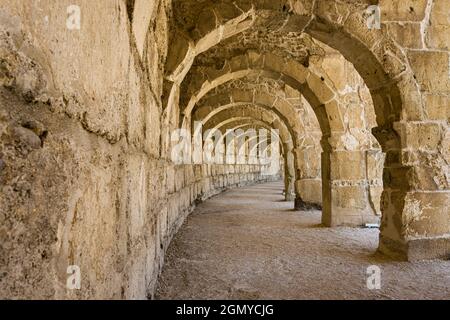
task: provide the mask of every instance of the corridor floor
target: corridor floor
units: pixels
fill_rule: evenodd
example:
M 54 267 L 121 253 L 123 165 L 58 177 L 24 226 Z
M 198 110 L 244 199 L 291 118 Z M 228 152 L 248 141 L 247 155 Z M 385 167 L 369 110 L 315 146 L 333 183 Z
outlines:
M 283 202 L 282 183 L 276 182 L 227 191 L 201 204 L 187 220 L 173 240 L 167 252 L 165 265 L 159 282 L 156 299 L 450 299 L 450 261 L 404 262 L 394 261 L 375 253 L 377 246 L 378 230 L 358 228 L 325 228 L 320 225 L 321 211 L 292 211 L 293 202 Z M 371 290 L 367 288 L 367 267 L 375 265 L 381 268 L 381 290 Z

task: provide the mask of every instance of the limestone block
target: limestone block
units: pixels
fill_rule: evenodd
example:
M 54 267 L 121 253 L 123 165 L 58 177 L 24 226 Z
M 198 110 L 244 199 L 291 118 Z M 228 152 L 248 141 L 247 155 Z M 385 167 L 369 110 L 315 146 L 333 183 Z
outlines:
M 310 73 L 307 79 L 308 86 L 309 86 L 321 103 L 327 103 L 332 100 L 335 96 L 335 94 L 332 90 L 323 80 L 316 76 Z
M 264 92 L 259 92 L 255 93 L 255 102 L 261 104 L 265 106 L 271 107 L 275 103 L 276 99 L 276 97 L 272 95 L 268 94 Z
M 421 29 L 421 23 L 398 23 L 387 23 L 387 27 L 389 35 L 398 43 L 403 47 L 407 48 L 416 49 L 422 49 L 423 47 Z
M 392 86 L 388 89 L 387 89 L 385 94 L 388 94 L 388 98 L 391 100 L 391 104 L 397 114 L 400 111 L 399 108 L 402 108 L 401 118 L 405 120 L 420 121 L 425 119 L 423 111 L 422 100 L 423 96 L 421 92 L 423 89 L 417 86 L 417 82 L 415 78 L 408 77 L 404 77 L 399 80 L 395 86 Z
M 292 0 L 294 1 L 289 1 L 290 9 L 297 15 L 303 16 L 307 17 L 311 15 L 313 11 L 315 2 L 312 0 Z
M 319 179 L 300 179 L 295 182 L 295 186 L 296 192 L 301 198 L 305 203 L 315 204 L 322 205 L 322 181 Z
M 349 74 L 346 69 L 345 59 L 343 57 L 336 55 L 331 56 L 325 56 L 321 62 L 323 70 L 328 76 L 327 78 L 332 82 L 335 88 L 339 91 L 344 91 L 349 84 L 348 77 Z
M 408 194 L 403 212 L 403 217 L 404 233 L 407 238 L 412 239 L 423 237 L 434 237 L 446 235 L 450 227 L 450 210 L 448 210 L 450 203 L 450 194 L 447 190 L 446 192 L 416 192 Z
M 331 131 L 340 132 L 344 131 L 345 130 L 344 125 L 344 120 L 342 114 L 341 107 L 337 101 L 336 100 L 332 100 L 332 101 L 326 104 L 325 107 L 329 122 Z
M 182 190 L 183 208 L 184 211 L 190 207 L 190 188 L 187 187 Z
M 160 156 L 160 140 L 158 137 L 160 136 L 161 132 L 160 122 L 161 118 L 160 110 L 156 102 L 151 95 L 150 97 L 149 95 L 147 103 L 147 109 L 145 113 L 145 135 L 146 139 L 144 147 L 150 156 L 157 158 Z
M 450 185 L 447 172 L 449 167 L 445 164 L 441 158 L 435 154 L 432 155 L 428 153 L 424 157 L 424 154 L 418 157 L 422 159 L 419 163 L 421 164 L 415 166 L 411 168 L 413 175 L 411 181 L 412 189 L 417 190 L 427 190 L 431 191 L 448 189 Z M 437 167 L 436 163 L 440 163 L 442 165 Z
M 391 39 L 387 38 L 382 38 L 382 40 L 376 43 L 376 45 L 371 49 L 372 53 L 380 60 L 384 71 L 388 76 L 390 78 L 396 77 L 400 75 L 408 69 L 408 63 L 404 57 L 404 53 L 400 47 Z
M 430 17 L 430 22 L 426 29 L 426 44 L 428 48 L 446 50 L 450 50 L 450 28 L 448 15 L 450 11 L 450 2 L 446 0 L 434 0 L 432 9 Z
M 129 80 L 132 87 L 130 90 L 129 96 L 128 115 L 127 119 L 128 129 L 128 138 L 130 142 L 138 148 L 142 148 L 144 144 L 145 130 L 146 119 L 145 114 L 145 108 L 143 104 L 141 99 L 142 95 L 141 89 L 139 83 L 140 80 L 138 75 L 134 68 L 131 68 L 129 75 Z
M 248 56 L 246 55 L 242 55 L 234 57 L 232 59 L 228 61 L 228 63 L 230 67 L 231 72 L 239 71 L 240 70 L 244 70 L 248 68 L 249 68 Z
M 232 101 L 237 102 L 247 102 L 251 103 L 253 100 L 253 92 L 251 91 L 237 90 L 233 90 L 232 93 Z
M 184 187 L 185 180 L 185 176 L 184 171 L 185 170 L 183 166 L 176 166 L 175 169 L 175 191 L 178 192 Z
M 134 0 L 133 23 L 132 27 L 136 42 L 136 46 L 141 57 L 141 59 L 144 51 L 144 46 L 150 22 L 154 17 L 155 11 L 155 7 L 157 7 L 157 2 L 150 0 Z
M 215 95 L 207 98 L 203 100 L 203 104 L 202 105 L 216 106 L 219 107 L 221 106 L 230 104 L 232 101 L 231 95 L 219 94 L 220 95 Z
M 370 182 L 371 181 L 381 180 L 382 178 L 384 166 L 385 154 L 380 151 L 382 150 L 370 150 L 366 152 L 367 162 L 367 178 Z
M 294 89 L 299 89 L 299 85 L 305 83 L 307 78 L 309 74 L 309 71 L 303 66 L 299 63 L 293 60 L 288 60 L 285 64 L 283 70 L 283 74 L 295 80 L 296 81 L 289 81 L 290 85 L 294 87 Z M 297 81 L 298 85 L 294 85 Z
M 207 177 L 208 175 L 208 166 L 207 164 L 203 164 L 202 166 L 201 164 L 201 177 L 202 179 Z
M 332 23 L 341 24 L 346 21 L 349 16 L 352 12 L 350 10 L 350 6 L 344 4 L 339 2 L 331 1 L 320 1 L 316 3 L 315 14 L 332 22 Z
M 203 173 L 202 169 L 202 165 L 194 165 L 194 180 L 197 181 L 201 180 L 202 178 L 202 173 Z
M 161 210 L 157 215 L 159 223 L 159 227 L 161 243 L 164 243 L 167 236 L 168 237 L 169 236 L 169 232 L 168 215 L 168 207 L 166 206 L 161 209 Z
M 271 53 L 266 53 L 264 57 L 264 67 L 270 70 L 279 72 L 284 69 L 285 62 L 284 59 L 283 59 L 278 56 Z
M 346 94 L 343 98 L 346 108 L 344 116 L 344 122 L 349 129 L 363 130 L 367 128 L 367 125 L 365 119 L 365 110 L 363 102 L 359 98 L 356 94 Z
M 380 0 L 380 5 L 382 17 L 382 21 L 422 21 L 425 17 L 425 13 L 427 5 L 428 0 L 410 0 L 400 1 L 384 0 Z
M 178 211 L 177 207 L 178 207 L 177 201 L 178 195 L 174 194 L 168 197 L 168 224 L 169 228 L 171 228 L 175 226 L 175 223 L 178 217 L 179 212 Z
M 133 240 L 136 241 L 142 236 L 142 232 L 145 222 L 145 218 L 147 211 L 147 206 L 148 190 L 147 179 L 146 164 L 147 164 L 143 158 L 133 157 L 128 161 L 128 172 L 130 173 L 128 178 L 130 182 L 129 189 L 130 223 L 130 234 Z M 138 174 L 131 174 L 135 172 Z
M 302 104 L 301 101 L 301 93 L 297 90 L 288 85 L 286 85 L 284 91 L 287 99 L 289 99 L 289 102 L 294 105 L 295 104 L 300 106 Z
M 194 170 L 196 165 L 184 165 L 184 182 L 183 187 L 189 186 L 193 183 L 195 182 L 195 177 Z
M 196 198 L 198 193 L 197 192 L 197 183 L 193 183 L 188 187 L 189 191 L 189 206 L 191 206 L 194 202 Z
M 412 51 L 408 53 L 411 66 L 419 83 L 421 86 L 423 91 L 428 91 L 434 93 L 450 93 L 449 60 L 449 54 L 445 52 L 428 52 Z M 434 66 L 431 69 L 430 66 Z
M 265 56 L 258 52 L 253 50 L 249 50 L 247 53 L 249 66 L 255 69 L 258 69 L 263 68 L 264 64 L 264 60 Z
M 330 180 L 364 180 L 366 177 L 366 168 L 365 153 L 361 151 L 356 151 L 352 152 L 348 151 L 335 151 L 330 154 Z
M 443 132 L 441 124 L 438 123 L 417 122 L 413 123 L 406 123 L 404 129 L 402 138 L 405 143 L 405 145 L 411 148 L 416 149 L 431 151 L 437 151 L 439 144 L 443 137 L 442 136 Z
M 333 186 L 331 196 L 332 206 L 336 206 L 340 208 L 344 208 L 362 210 L 366 209 L 368 206 L 367 191 L 365 186 L 342 186 Z
M 446 120 L 450 123 L 450 96 L 430 94 L 425 94 L 425 112 L 428 119 L 433 120 Z
M 383 187 L 381 186 L 375 185 L 369 185 L 369 203 L 373 210 L 375 215 L 380 216 L 382 215 L 381 208 L 381 199 L 383 191 Z

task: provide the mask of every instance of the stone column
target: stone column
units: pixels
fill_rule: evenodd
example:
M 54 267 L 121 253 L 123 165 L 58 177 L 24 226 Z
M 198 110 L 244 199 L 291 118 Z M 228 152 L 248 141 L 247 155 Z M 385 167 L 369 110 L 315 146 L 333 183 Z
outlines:
M 380 219 L 379 211 L 377 211 L 378 206 L 372 199 L 370 191 L 371 186 L 367 176 L 368 170 L 368 159 L 369 155 L 367 151 L 335 151 L 322 153 L 322 166 L 323 210 L 322 221 L 324 225 L 333 227 L 342 225 L 355 226 L 361 226 L 367 223 L 379 223 Z
M 322 218 L 322 223 L 327 226 L 331 227 L 344 225 L 349 226 L 362 226 L 368 223 L 374 223 L 378 224 L 380 220 L 380 210 L 379 206 L 382 184 L 380 180 L 384 157 L 381 150 L 337 150 L 326 143 L 323 143 L 322 164 L 323 213 Z
M 284 158 L 285 162 L 284 164 L 284 168 L 285 198 L 286 201 L 294 201 L 295 199 L 295 168 L 294 155 L 292 151 L 293 150 L 289 150 L 287 145 L 284 146 L 285 150 L 285 153 Z
M 437 123 L 415 122 L 413 123 L 396 123 L 392 136 L 399 135 L 403 149 L 392 147 L 388 143 L 384 143 L 387 153 L 383 177 L 384 187 L 382 199 L 382 220 L 379 244 L 379 250 L 388 255 L 410 260 L 433 259 L 437 258 L 448 259 L 450 255 L 450 197 L 448 169 L 442 158 L 449 155 L 448 141 L 448 128 L 446 137 L 444 125 Z M 384 138 L 379 132 L 380 140 Z M 440 145 L 447 143 L 446 148 Z
M 320 151 L 312 146 L 311 148 L 294 149 L 294 153 L 297 172 L 296 171 L 295 192 L 295 209 L 300 210 L 321 209 L 322 201 L 322 190 L 320 176 Z

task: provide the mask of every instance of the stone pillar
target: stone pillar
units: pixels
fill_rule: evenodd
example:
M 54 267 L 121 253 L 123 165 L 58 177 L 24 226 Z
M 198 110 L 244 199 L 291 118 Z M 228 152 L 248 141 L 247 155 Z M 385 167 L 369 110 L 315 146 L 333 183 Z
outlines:
M 439 258 L 446 259 L 450 258 L 450 197 L 448 173 L 448 166 L 442 165 L 439 159 L 443 156 L 441 152 L 449 154 L 448 141 L 446 149 L 438 146 L 445 141 L 445 130 L 440 123 L 416 123 L 399 123 L 395 125 L 396 131 L 400 136 L 403 150 L 391 148 L 387 152 L 383 177 L 384 189 L 382 197 L 382 219 L 379 246 L 379 251 L 387 255 L 410 260 L 434 259 Z
M 353 136 L 347 133 L 335 133 L 330 137 L 323 137 L 321 144 L 323 149 L 322 158 L 322 188 L 323 202 L 322 223 L 327 227 L 344 226 L 362 226 L 368 223 L 379 223 L 381 218 L 380 205 L 382 186 L 381 178 L 384 160 L 384 156 L 380 149 L 369 150 L 361 145 Z
M 285 200 L 288 201 L 294 201 L 295 199 L 295 168 L 294 155 L 292 151 L 293 150 L 287 150 L 288 146 L 284 146 L 286 151 L 284 157 L 285 162 L 284 167 L 284 176 L 285 190 L 284 188 L 285 196 Z
M 352 151 L 346 150 L 335 150 L 325 144 L 322 156 L 322 178 L 323 200 L 323 208 L 322 223 L 326 226 L 332 227 L 337 226 L 362 226 L 368 223 L 374 223 L 378 224 L 380 220 L 380 211 L 379 206 L 382 184 L 380 180 L 383 161 L 383 156 L 381 151 L 356 150 Z
M 322 201 L 322 193 L 320 175 L 320 151 L 316 148 L 312 147 L 310 148 L 294 149 L 294 153 L 297 172 L 296 171 L 295 192 L 295 209 L 300 210 L 321 209 Z

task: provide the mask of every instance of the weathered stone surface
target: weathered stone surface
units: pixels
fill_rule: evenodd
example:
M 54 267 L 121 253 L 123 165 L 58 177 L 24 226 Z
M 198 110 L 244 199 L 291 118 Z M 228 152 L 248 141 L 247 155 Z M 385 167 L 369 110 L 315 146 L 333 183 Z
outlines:
M 450 90 L 449 63 L 449 52 L 427 52 L 413 51 L 409 53 L 411 65 L 419 84 L 422 90 L 434 93 L 444 93 L 448 94 Z M 433 65 L 433 69 L 429 67 Z
M 422 36 L 421 31 L 421 23 L 388 23 L 387 25 L 388 31 L 392 38 L 403 47 L 413 49 L 419 49 L 423 48 Z
M 1 277 L 0 298 L 140 299 L 151 298 L 169 241 L 198 202 L 228 188 L 273 179 L 284 173 L 287 200 L 323 207 L 323 222 L 329 226 L 362 224 L 382 220 L 380 250 L 410 259 L 448 257 L 450 162 L 449 141 L 449 0 L 380 1 L 382 29 L 368 29 L 364 11 L 374 1 L 274 1 L 196 1 L 180 0 L 92 1 L 79 4 L 81 16 L 79 29 L 68 24 L 73 17 L 66 1 L 0 1 L 0 272 Z M 280 172 L 264 175 L 266 157 L 252 156 L 248 139 L 233 164 L 177 163 L 172 159 L 172 134 L 181 127 L 192 133 L 193 121 L 203 121 L 204 129 L 278 130 L 279 145 L 269 150 L 279 155 Z M 67 267 L 74 264 L 81 268 L 83 291 L 66 291 Z M 224 160 L 229 146 L 216 152 Z
M 428 1 L 426 0 L 407 0 L 399 2 L 387 0 L 380 0 L 380 6 L 383 20 L 394 21 L 422 21 L 425 17 L 425 13 Z
M 450 50 L 450 30 L 448 18 L 448 13 L 450 10 L 450 5 L 448 1 L 442 0 L 434 0 L 430 16 L 429 24 L 426 28 L 426 37 L 425 41 L 428 48 L 433 49 Z
M 445 120 L 450 121 L 450 108 L 448 107 L 450 104 L 450 97 L 445 95 L 426 94 L 425 97 L 425 112 L 427 115 L 428 119 L 433 120 Z

